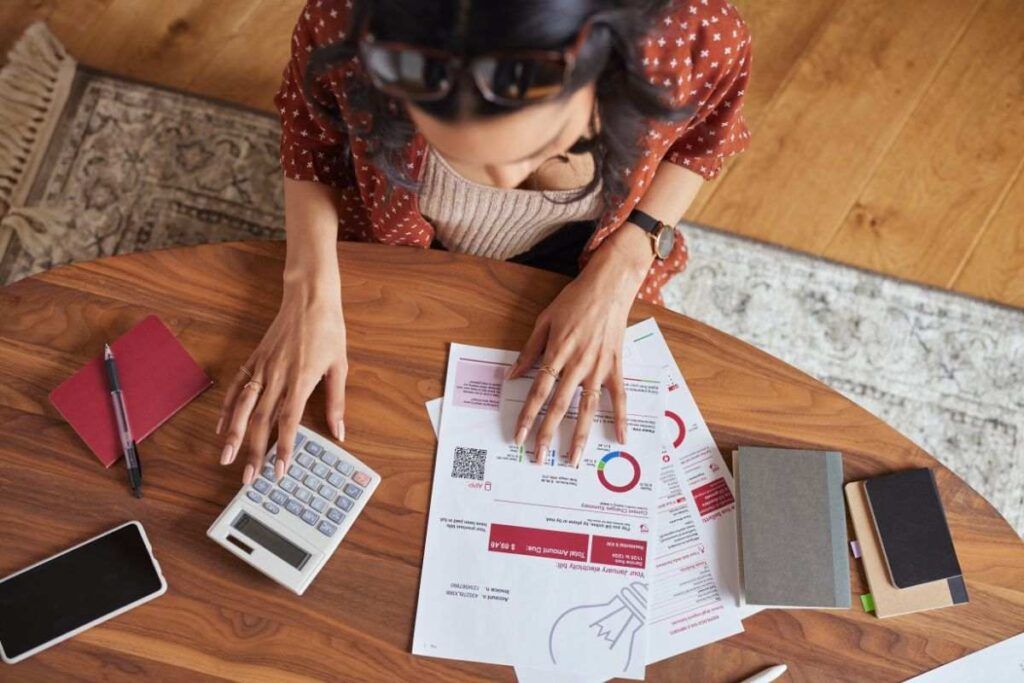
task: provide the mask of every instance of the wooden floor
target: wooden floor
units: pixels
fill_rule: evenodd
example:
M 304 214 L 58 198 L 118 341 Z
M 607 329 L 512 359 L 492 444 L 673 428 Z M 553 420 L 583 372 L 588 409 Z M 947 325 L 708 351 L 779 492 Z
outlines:
M 755 40 L 754 71 L 746 108 L 754 137 L 753 147 L 702 192 L 687 218 L 741 234 L 899 277 L 1024 307 L 1024 1 L 1006 0 L 738 0 Z M 0 3 L 0 48 L 6 48 L 30 20 L 44 17 L 74 55 L 85 63 L 131 76 L 269 109 L 287 54 L 290 31 L 302 3 L 296 0 L 12 0 Z

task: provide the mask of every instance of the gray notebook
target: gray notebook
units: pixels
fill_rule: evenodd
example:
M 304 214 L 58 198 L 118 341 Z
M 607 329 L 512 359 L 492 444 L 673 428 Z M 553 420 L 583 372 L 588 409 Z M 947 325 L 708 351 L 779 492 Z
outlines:
M 842 455 L 837 452 L 790 450 L 773 448 L 741 447 L 734 456 L 735 485 L 737 492 L 740 569 L 746 604 L 784 607 L 849 608 L 851 603 L 845 510 L 842 488 Z

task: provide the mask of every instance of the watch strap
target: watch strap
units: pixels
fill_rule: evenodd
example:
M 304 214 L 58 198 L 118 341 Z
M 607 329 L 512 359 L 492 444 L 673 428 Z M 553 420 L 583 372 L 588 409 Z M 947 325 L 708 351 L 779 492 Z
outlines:
M 633 209 L 626 220 L 633 223 L 652 235 L 656 233 L 662 223 L 648 214 L 638 209 Z

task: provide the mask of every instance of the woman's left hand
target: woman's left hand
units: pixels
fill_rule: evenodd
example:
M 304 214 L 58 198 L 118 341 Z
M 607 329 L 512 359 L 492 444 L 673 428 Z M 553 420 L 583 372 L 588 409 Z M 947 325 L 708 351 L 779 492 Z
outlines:
M 576 426 L 569 450 L 569 461 L 578 467 L 600 398 L 602 386 L 609 390 L 614 413 L 616 438 L 620 444 L 626 440 L 626 402 L 621 359 L 625 329 L 631 305 L 651 263 L 651 248 L 648 236 L 636 226 L 626 225 L 607 238 L 595 252 L 585 268 L 538 317 L 533 332 L 507 375 L 508 380 L 521 376 L 540 359 L 540 367 L 517 421 L 515 439 L 517 446 L 523 443 L 546 399 L 555 390 L 535 436 L 536 462 L 543 462 L 554 432 L 570 407 L 577 389 L 581 387 Z

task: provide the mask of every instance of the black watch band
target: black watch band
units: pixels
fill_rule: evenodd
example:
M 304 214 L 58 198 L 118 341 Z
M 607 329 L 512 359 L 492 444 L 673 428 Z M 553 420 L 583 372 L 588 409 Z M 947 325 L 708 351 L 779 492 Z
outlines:
M 644 212 L 638 209 L 633 209 L 626 220 L 635 224 L 650 234 L 656 234 L 661 224 L 661 222 Z
M 674 228 L 638 209 L 633 209 L 626 220 L 636 225 L 646 232 L 650 237 L 655 257 L 662 261 L 670 256 L 674 244 L 675 232 Z

